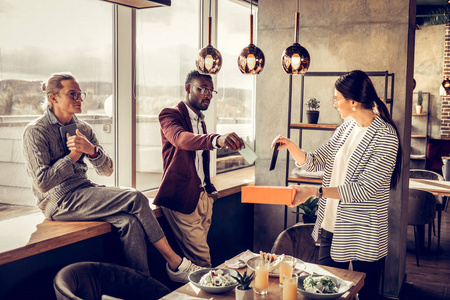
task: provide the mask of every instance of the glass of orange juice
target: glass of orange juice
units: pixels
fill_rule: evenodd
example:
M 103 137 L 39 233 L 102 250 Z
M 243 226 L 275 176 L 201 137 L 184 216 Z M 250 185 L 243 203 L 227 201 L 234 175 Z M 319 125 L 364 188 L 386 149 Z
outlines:
M 285 258 L 284 260 L 280 262 L 279 267 L 279 285 L 282 287 L 284 278 L 290 278 L 292 277 L 293 269 L 293 263 L 292 259 L 288 258 Z
M 256 293 L 259 294 L 264 295 L 268 293 L 269 279 L 269 266 L 267 262 L 258 260 L 256 264 L 255 270 L 255 274 L 254 287 Z
M 297 292 L 298 278 L 297 274 L 292 274 L 290 278 L 285 277 L 283 281 L 283 285 L 282 300 L 296 300 L 297 298 Z

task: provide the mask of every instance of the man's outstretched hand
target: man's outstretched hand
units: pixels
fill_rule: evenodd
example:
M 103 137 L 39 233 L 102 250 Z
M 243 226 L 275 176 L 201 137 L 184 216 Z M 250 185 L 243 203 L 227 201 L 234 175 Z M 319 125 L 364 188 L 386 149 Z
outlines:
M 217 140 L 217 144 L 221 147 L 225 147 L 225 146 L 233 150 L 239 150 L 245 148 L 244 143 L 242 140 L 236 133 L 232 132 L 232 133 L 225 134 L 220 136 Z

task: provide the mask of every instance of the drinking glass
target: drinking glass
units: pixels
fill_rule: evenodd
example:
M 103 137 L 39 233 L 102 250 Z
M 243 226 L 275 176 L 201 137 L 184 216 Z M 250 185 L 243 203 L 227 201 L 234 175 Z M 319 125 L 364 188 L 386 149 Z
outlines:
M 282 287 L 284 278 L 291 278 L 292 276 L 293 270 L 293 266 L 294 262 L 293 259 L 287 258 L 284 259 L 284 260 L 280 262 L 279 269 L 279 283 L 280 287 Z
M 269 266 L 267 262 L 259 261 L 257 261 L 255 269 L 255 275 L 256 273 L 254 288 L 256 293 L 259 294 L 264 295 L 268 293 L 269 279 Z
M 285 277 L 283 281 L 283 285 L 282 300 L 296 300 L 297 298 L 297 292 L 298 278 L 297 274 L 291 274 L 293 275 L 289 278 Z

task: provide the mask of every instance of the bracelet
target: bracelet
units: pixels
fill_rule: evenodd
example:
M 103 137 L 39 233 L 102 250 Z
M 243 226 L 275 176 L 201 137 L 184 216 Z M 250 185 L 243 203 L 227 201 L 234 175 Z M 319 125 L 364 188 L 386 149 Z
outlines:
M 92 156 L 88 154 L 89 159 L 90 158 L 94 158 L 98 156 L 99 155 L 98 151 L 98 147 L 96 145 L 95 147 L 95 152 L 93 156 L 92 154 Z

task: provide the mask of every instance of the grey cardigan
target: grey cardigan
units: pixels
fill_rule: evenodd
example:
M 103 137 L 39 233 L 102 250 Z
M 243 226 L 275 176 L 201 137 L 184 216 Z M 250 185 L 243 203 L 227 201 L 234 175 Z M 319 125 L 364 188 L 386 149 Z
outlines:
M 83 154 L 77 162 L 73 163 L 72 159 L 64 153 L 66 146 L 60 136 L 59 128 L 62 126 L 52 112 L 47 109 L 43 116 L 29 123 L 26 127 L 23 134 L 23 150 L 27 165 L 27 171 L 32 180 L 32 187 L 34 195 L 37 197 L 37 204 L 46 217 L 50 219 L 57 207 L 60 200 L 68 193 L 82 186 L 95 186 L 97 185 L 87 178 L 87 173 L 88 167 L 84 161 L 86 157 L 93 166 L 98 174 L 108 176 L 112 174 L 113 170 L 113 163 L 111 157 L 104 151 L 90 125 L 74 116 L 70 123 L 76 123 L 79 130 L 94 145 L 98 147 L 99 155 L 92 159 Z
M 395 166 L 399 141 L 394 128 L 378 116 L 374 120 L 350 157 L 348 168 L 343 185 L 338 186 L 338 191 L 342 199 L 339 203 L 331 249 L 331 256 L 334 261 L 343 262 L 355 260 L 364 261 L 375 261 L 387 255 L 388 249 L 388 209 L 391 177 Z M 345 142 L 356 123 L 353 119 L 345 122 L 337 128 L 333 136 L 327 143 L 311 153 L 307 153 L 306 161 L 300 167 L 308 171 L 315 171 L 324 170 L 323 187 L 329 187 L 330 180 L 336 153 Z M 324 217 L 326 198 L 321 198 L 319 202 L 318 217 L 312 235 L 314 240 L 318 240 L 321 225 Z

